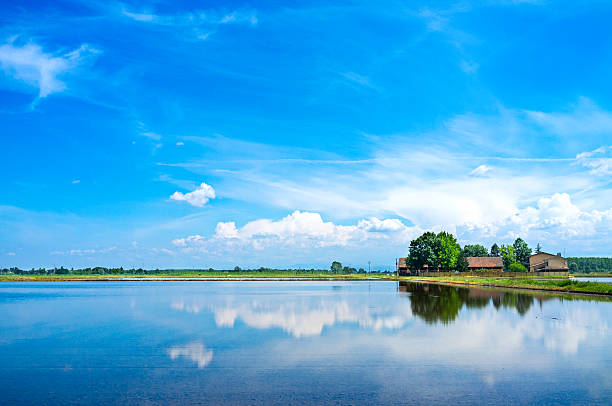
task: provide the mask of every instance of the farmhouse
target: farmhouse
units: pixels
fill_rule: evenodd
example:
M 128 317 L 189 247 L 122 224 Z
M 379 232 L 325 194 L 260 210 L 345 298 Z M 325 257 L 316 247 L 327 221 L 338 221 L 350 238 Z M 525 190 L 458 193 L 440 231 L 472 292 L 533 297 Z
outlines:
M 560 254 L 556 255 L 551 254 L 543 252 L 537 254 L 529 256 L 529 272 L 567 272 L 569 271 L 567 259 L 563 258 Z
M 407 258 L 398 258 L 397 263 L 397 271 L 399 276 L 406 276 L 410 274 L 410 273 L 407 266 L 406 259 Z
M 485 270 L 493 272 L 503 272 L 503 262 L 502 257 L 467 257 L 468 265 L 468 271 Z

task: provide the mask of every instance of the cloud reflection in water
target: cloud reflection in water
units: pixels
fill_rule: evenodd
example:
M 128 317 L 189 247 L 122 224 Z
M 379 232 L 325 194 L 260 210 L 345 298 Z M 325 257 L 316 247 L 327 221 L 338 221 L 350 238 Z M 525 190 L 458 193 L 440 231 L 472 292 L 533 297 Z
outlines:
M 511 357 L 513 351 L 522 350 L 530 342 L 552 351 L 576 355 L 582 342 L 594 337 L 606 337 L 608 325 L 598 312 L 586 312 L 579 306 L 564 305 L 563 299 L 549 295 L 527 294 L 515 291 L 399 283 L 400 294 L 389 292 L 384 295 L 369 296 L 326 292 L 320 295 L 271 295 L 211 297 L 187 304 L 183 299 L 174 301 L 171 305 L 173 309 L 195 314 L 206 308 L 214 315 L 215 325 L 220 328 L 234 328 L 238 320 L 251 328 L 262 330 L 278 328 L 295 338 L 319 337 L 326 328 L 332 330 L 342 325 L 355 325 L 363 329 L 384 332 L 378 339 L 380 343 L 389 342 L 402 356 L 414 353 L 413 348 L 436 348 L 436 352 L 469 351 L 488 353 L 483 348 L 495 347 L 495 357 Z M 543 306 L 552 310 L 557 317 L 544 317 Z M 357 333 L 354 342 L 361 341 Z
M 202 342 L 195 341 L 181 346 L 176 346 L 170 347 L 167 351 L 168 356 L 173 360 L 174 360 L 180 357 L 184 357 L 194 362 L 200 369 L 205 367 L 213 360 L 213 351 L 206 348 Z

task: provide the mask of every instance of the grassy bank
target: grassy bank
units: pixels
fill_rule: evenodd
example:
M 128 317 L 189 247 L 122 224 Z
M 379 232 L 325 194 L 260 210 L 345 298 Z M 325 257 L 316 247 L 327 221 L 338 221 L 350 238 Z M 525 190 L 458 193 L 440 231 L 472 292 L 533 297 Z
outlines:
M 94 281 L 131 280 L 208 280 L 216 281 L 233 280 L 350 280 L 397 280 L 397 276 L 373 273 L 369 274 L 338 274 L 318 273 L 280 272 L 260 273 L 262 272 L 202 272 L 198 273 L 194 272 L 183 273 L 171 272 L 173 273 L 145 274 L 88 274 L 80 275 L 76 274 L 66 275 L 18 275 L 10 274 L 0 275 L 0 281 Z
M 472 285 L 498 287 L 524 289 L 553 291 L 577 293 L 612 295 L 612 284 L 608 284 L 592 282 L 584 282 L 567 279 L 559 280 L 518 279 L 512 278 L 494 278 L 462 277 L 456 277 L 427 278 L 413 277 L 402 277 L 398 279 L 402 280 L 426 283 L 439 283 L 463 285 Z
M 454 276 L 448 277 L 398 277 L 393 275 L 372 273 L 368 274 L 344 274 L 285 272 L 187 272 L 183 273 L 172 272 L 165 274 L 122 274 L 102 275 L 98 274 L 44 275 L 18 275 L 10 274 L 0 275 L 0 281 L 93 281 L 134 280 L 149 280 L 230 281 L 281 280 L 362 281 L 371 280 L 394 281 L 407 281 L 423 283 L 437 283 L 463 285 L 472 285 L 511 288 L 593 294 L 612 295 L 612 284 L 605 284 L 593 282 L 584 282 L 573 280 L 556 278 L 548 280 L 542 280 L 525 278 L 471 277 Z

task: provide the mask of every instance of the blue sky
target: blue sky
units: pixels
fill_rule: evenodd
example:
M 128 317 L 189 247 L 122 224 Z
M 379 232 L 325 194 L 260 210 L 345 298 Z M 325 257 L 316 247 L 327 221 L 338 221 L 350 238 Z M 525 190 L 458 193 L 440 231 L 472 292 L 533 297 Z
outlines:
M 169 2 L 46 1 L 3 5 L 0 15 L 0 131 L 3 154 L 0 163 L 0 258 L 3 266 L 103 266 L 192 267 L 327 266 L 334 258 L 353 266 L 393 267 L 395 257 L 406 255 L 409 241 L 425 230 L 454 232 L 462 243 L 509 243 L 519 235 L 533 246 L 539 242 L 546 251 L 582 256 L 611 256 L 612 202 L 612 38 L 609 27 L 612 5 L 602 1 L 488 1 L 472 2 L 336 2 Z

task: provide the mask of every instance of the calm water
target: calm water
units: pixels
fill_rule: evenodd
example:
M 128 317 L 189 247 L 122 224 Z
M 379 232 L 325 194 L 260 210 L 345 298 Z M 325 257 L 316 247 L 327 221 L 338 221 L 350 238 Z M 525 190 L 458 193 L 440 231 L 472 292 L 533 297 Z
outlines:
M 606 283 L 612 283 L 612 278 L 608 277 L 575 277 L 574 280 L 581 281 L 591 282 Z
M 612 404 L 612 302 L 484 289 L 473 289 L 379 282 L 75 282 L 71 283 L 0 283 L 0 404 L 286 404 L 290 403 L 349 404 L 497 403 L 512 404 Z

